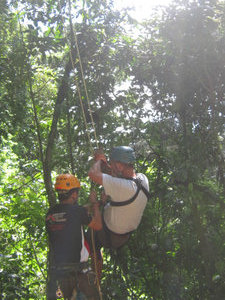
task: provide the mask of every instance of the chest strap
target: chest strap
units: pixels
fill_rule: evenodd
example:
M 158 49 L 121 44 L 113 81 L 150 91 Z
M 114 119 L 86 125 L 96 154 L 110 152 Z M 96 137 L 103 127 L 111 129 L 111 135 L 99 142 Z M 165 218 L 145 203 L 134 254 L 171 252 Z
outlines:
M 125 179 L 130 180 L 135 182 L 137 186 L 137 189 L 134 195 L 129 199 L 125 201 L 117 202 L 111 200 L 110 203 L 111 206 L 123 206 L 128 205 L 134 201 L 137 197 L 140 191 L 142 190 L 149 201 L 151 195 L 147 189 L 141 184 L 142 180 L 139 178 L 122 178 Z

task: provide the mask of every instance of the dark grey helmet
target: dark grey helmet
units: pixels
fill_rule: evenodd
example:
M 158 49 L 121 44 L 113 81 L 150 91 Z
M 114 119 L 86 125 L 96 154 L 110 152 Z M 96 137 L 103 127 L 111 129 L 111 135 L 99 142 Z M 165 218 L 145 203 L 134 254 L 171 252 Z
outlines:
M 114 147 L 111 152 L 110 156 L 110 160 L 115 161 L 121 162 L 123 163 L 132 164 L 134 163 L 136 159 L 135 157 L 135 153 L 133 149 L 133 148 L 126 146 L 117 146 L 119 147 Z

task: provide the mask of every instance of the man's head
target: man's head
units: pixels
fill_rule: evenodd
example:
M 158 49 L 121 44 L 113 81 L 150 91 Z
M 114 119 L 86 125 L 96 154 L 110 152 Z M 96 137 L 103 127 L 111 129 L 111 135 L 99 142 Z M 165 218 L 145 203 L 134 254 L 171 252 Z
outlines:
M 72 202 L 74 203 L 76 202 L 78 198 L 78 194 L 80 187 L 80 183 L 78 179 L 74 175 L 70 174 L 61 174 L 57 176 L 55 184 L 55 189 L 58 194 L 59 201 L 62 202 L 70 199 L 72 204 Z
M 135 157 L 135 153 L 133 149 L 133 148 L 126 146 L 118 146 L 113 148 L 110 154 L 110 160 L 133 165 L 134 164 L 136 159 Z
M 136 160 L 134 151 L 131 147 L 125 146 L 119 146 L 113 148 L 110 154 L 110 162 L 112 170 L 113 175 L 118 176 L 129 176 L 130 173 L 133 172 L 133 166 Z

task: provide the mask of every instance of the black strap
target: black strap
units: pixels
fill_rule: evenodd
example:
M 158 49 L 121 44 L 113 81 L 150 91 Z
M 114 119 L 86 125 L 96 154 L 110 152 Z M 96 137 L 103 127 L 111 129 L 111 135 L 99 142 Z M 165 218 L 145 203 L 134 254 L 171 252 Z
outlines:
M 135 182 L 137 186 L 137 190 L 134 195 L 134 196 L 129 199 L 125 201 L 117 202 L 111 200 L 110 203 L 111 206 L 124 206 L 129 204 L 133 202 L 137 197 L 141 189 L 143 191 L 148 200 L 150 199 L 151 195 L 147 189 L 143 186 L 141 182 L 142 180 L 139 178 L 122 178 L 124 179 L 131 180 Z

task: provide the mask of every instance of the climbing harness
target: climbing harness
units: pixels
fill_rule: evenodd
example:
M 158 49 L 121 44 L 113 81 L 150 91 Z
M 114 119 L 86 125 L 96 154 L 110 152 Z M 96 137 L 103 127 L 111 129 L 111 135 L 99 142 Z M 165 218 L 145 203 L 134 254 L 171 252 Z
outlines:
M 125 206 L 131 204 L 137 197 L 140 191 L 143 191 L 148 200 L 150 199 L 152 195 L 149 192 L 142 184 L 141 181 L 143 181 L 139 178 L 124 178 L 122 179 L 130 180 L 134 181 L 136 183 L 137 187 L 137 189 L 134 195 L 129 199 L 125 201 L 117 202 L 110 200 L 110 205 L 113 206 Z
M 93 296 L 98 294 L 97 285 L 96 286 L 97 280 L 96 281 L 97 275 L 92 270 L 89 266 L 87 262 L 82 263 L 76 263 L 64 264 L 51 267 L 52 276 L 55 278 L 56 284 L 56 296 L 58 300 L 58 298 L 67 297 L 71 293 L 71 299 L 76 299 L 76 294 L 77 296 L 80 292 L 88 295 Z M 71 285 L 72 282 L 72 287 Z M 65 291 L 65 296 L 64 294 Z

